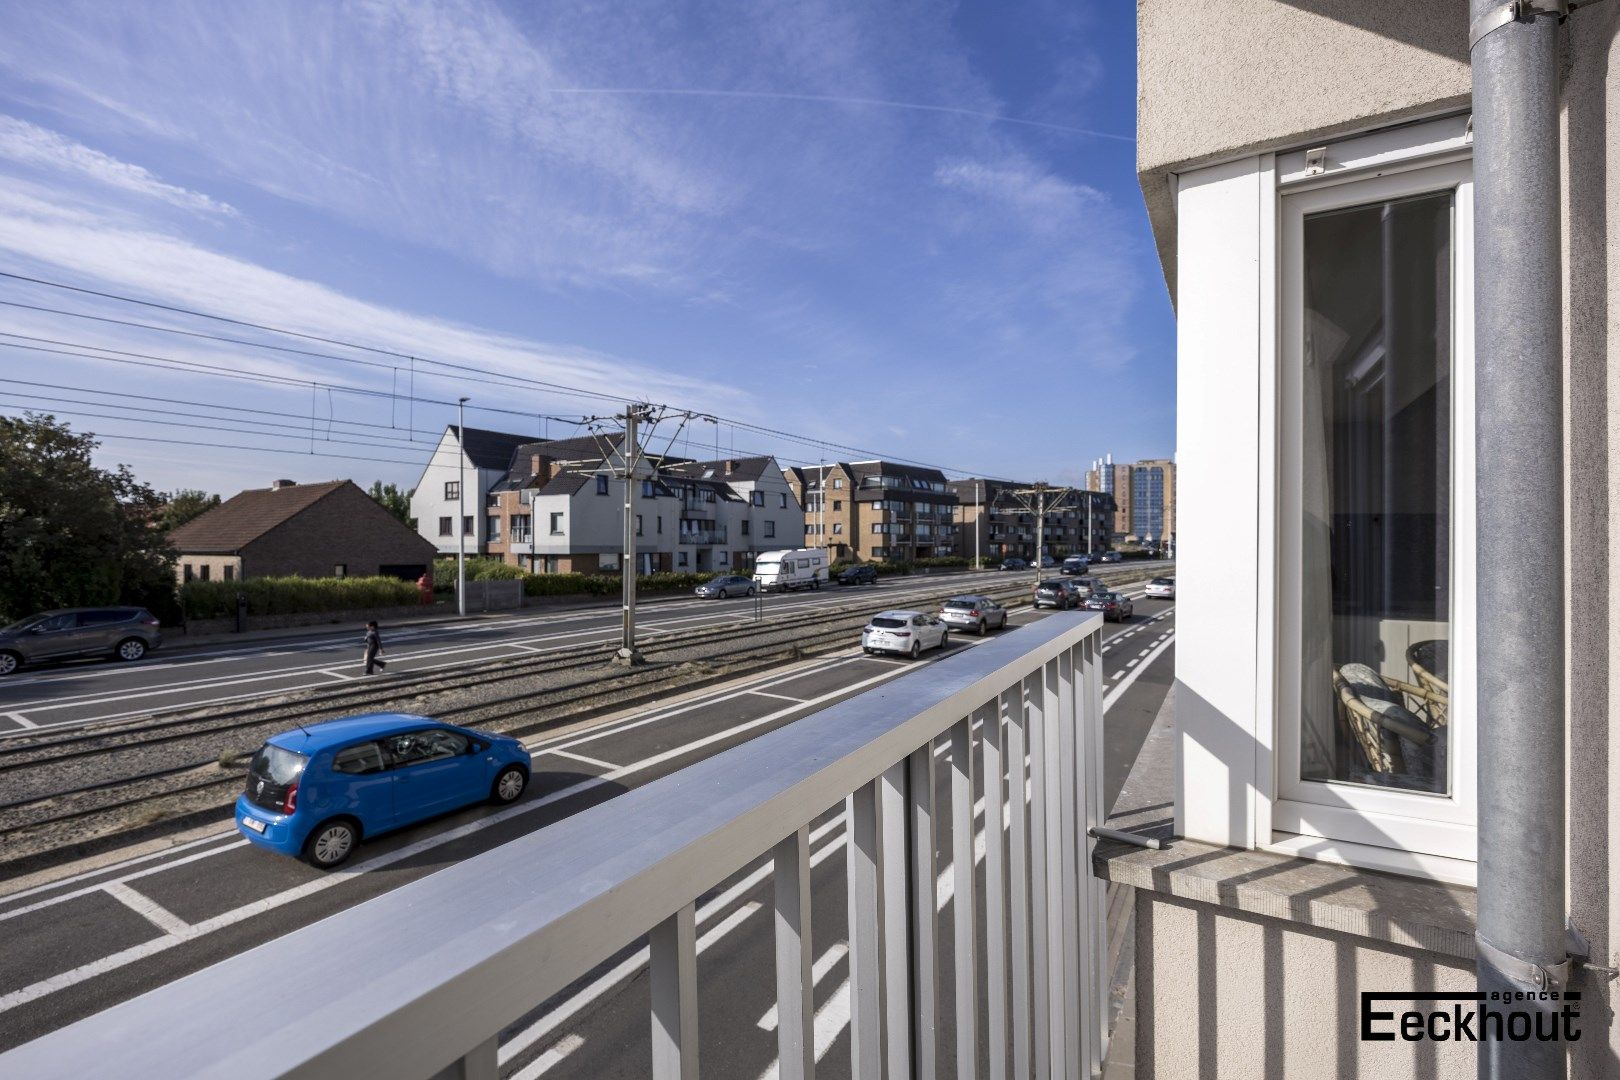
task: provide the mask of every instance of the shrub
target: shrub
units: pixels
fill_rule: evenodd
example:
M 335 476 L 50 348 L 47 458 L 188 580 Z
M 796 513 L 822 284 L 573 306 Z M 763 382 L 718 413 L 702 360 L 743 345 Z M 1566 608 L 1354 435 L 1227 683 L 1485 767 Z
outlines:
M 967 568 L 970 564 L 970 559 L 960 556 L 939 556 L 917 559 L 912 565 L 917 567 L 932 568 Z
M 525 596 L 563 596 L 574 595 L 595 596 L 618 595 L 622 588 L 621 576 L 614 574 L 555 573 L 523 575 Z M 637 576 L 637 594 L 689 590 L 719 575 L 715 573 L 679 573 L 662 572 Z
M 527 574 L 519 567 L 510 565 L 497 558 L 486 556 L 471 556 L 466 559 L 466 576 L 468 581 L 489 580 L 515 580 L 524 578 Z M 434 586 L 436 590 L 454 590 L 457 578 L 456 558 L 448 557 L 435 560 L 433 571 Z
M 409 606 L 420 602 L 416 584 L 389 577 L 310 578 L 298 577 L 261 577 L 237 581 L 191 581 L 181 586 L 181 604 L 187 618 L 198 619 L 229 617 L 236 613 L 238 593 L 246 597 L 249 615 L 276 615 Z

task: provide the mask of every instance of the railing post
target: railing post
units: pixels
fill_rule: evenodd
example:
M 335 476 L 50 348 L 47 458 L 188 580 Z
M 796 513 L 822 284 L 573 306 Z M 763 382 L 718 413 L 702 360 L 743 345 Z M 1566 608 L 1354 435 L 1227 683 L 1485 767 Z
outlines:
M 883 989 L 886 1045 L 886 1072 L 889 1077 L 911 1077 L 912 1011 L 910 986 L 912 942 L 908 883 L 907 818 L 907 761 L 903 759 L 886 769 L 879 780 L 879 825 L 881 834 Z
M 1107 969 L 1106 883 L 1092 875 L 1091 855 L 1096 843 L 1088 831 L 1106 822 L 1104 775 L 1103 684 L 1099 633 L 1093 632 L 1078 649 L 1084 678 L 1080 682 L 1077 719 L 1080 789 L 1081 884 L 1086 905 L 1083 911 L 1083 925 L 1089 928 L 1087 956 L 1088 969 L 1085 985 L 1091 996 L 1086 1013 L 1087 1050 L 1085 1060 L 1089 1067 L 1100 1068 L 1107 1051 L 1110 973 Z
M 880 920 L 881 887 L 877 780 L 864 784 L 847 797 L 848 916 L 852 1073 L 855 1080 L 882 1080 L 882 1038 Z
M 1008 835 L 1010 899 L 1011 1000 L 1013 1076 L 1016 1080 L 1031 1080 L 1031 1041 L 1029 888 L 1030 854 L 1028 831 L 1028 786 L 1026 764 L 1030 679 L 1025 679 L 1002 699 L 1008 709 L 1007 748 L 1010 826 Z
M 957 1077 L 976 1077 L 978 1066 L 978 1009 L 975 923 L 974 792 L 971 717 L 964 717 L 951 728 L 950 741 L 953 868 L 953 951 Z
M 911 753 L 907 763 L 910 812 L 910 890 L 912 946 L 912 1030 L 913 1076 L 920 1080 L 932 1080 L 936 1073 L 937 1009 L 936 842 L 934 824 L 934 792 L 935 774 L 932 742 Z
M 650 935 L 650 971 L 652 1007 L 652 1080 L 698 1080 L 698 1062 L 695 914 L 694 905 L 690 903 L 657 925 Z
M 1065 1010 L 1065 939 L 1064 934 L 1066 895 L 1063 878 L 1063 810 L 1061 768 L 1059 661 L 1055 658 L 1045 663 L 1042 720 L 1042 766 L 1044 805 L 1044 944 L 1048 953 L 1045 987 L 1037 987 L 1037 997 L 1043 997 L 1048 1026 L 1048 1071 L 1042 1075 L 1056 1077 L 1067 1076 L 1065 1036 L 1071 1021 Z
M 1005 1080 L 1007 1059 L 1007 1000 L 1005 823 L 1003 777 L 1005 771 L 1003 721 L 1020 702 L 1017 690 L 1010 690 L 980 711 L 983 721 L 981 732 L 982 784 L 984 802 L 985 868 L 985 913 L 986 935 L 985 976 L 987 989 L 986 1034 L 989 1080 Z
M 813 970 L 808 826 L 804 826 L 776 845 L 773 855 L 775 894 L 775 926 L 779 1077 L 783 1080 L 809 1080 L 814 1070 L 813 1019 Z
M 1028 723 L 1030 788 L 1029 807 L 1030 820 L 1029 839 L 1030 946 L 1032 984 L 1031 1011 L 1033 1022 L 1033 1075 L 1040 1080 L 1051 1078 L 1049 987 L 1050 946 L 1047 898 L 1047 853 L 1048 810 L 1046 794 L 1047 701 L 1045 667 L 1032 676 L 1026 700 Z
M 1081 972 L 1084 962 L 1082 942 L 1090 936 L 1081 934 L 1079 918 L 1080 892 L 1078 856 L 1085 837 L 1077 831 L 1078 807 L 1078 734 L 1076 728 L 1079 673 L 1076 669 L 1073 650 L 1067 650 L 1058 658 L 1059 708 L 1056 719 L 1059 752 L 1055 758 L 1060 780 L 1060 836 L 1062 915 L 1063 1014 L 1065 1075 L 1072 1080 L 1081 1080 L 1081 1032 L 1084 1026 L 1083 1008 L 1088 996 L 1082 993 Z

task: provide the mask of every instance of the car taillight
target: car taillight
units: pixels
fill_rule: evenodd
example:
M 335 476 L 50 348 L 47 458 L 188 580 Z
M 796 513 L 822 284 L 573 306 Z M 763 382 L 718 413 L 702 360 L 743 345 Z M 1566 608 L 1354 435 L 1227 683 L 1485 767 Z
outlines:
M 897 631 L 893 633 L 893 636 L 902 638 L 911 636 L 910 631 Z
M 976 609 L 969 612 L 971 617 L 979 617 L 982 613 Z
M 156 628 L 161 624 L 157 618 L 151 618 L 142 620 L 143 625 L 144 625 Z
M 297 803 L 298 784 L 295 781 L 288 789 L 284 799 L 283 812 L 289 814 L 295 812 Z

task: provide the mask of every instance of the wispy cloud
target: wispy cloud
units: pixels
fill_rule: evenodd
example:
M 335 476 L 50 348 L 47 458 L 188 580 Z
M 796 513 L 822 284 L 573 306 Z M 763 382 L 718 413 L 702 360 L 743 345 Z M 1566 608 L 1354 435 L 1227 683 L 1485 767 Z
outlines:
M 236 209 L 205 194 L 164 182 L 141 166 L 120 160 L 75 141 L 59 133 L 11 116 L 0 115 L 0 157 L 29 167 L 89 180 L 101 185 L 157 200 L 188 210 L 211 214 L 236 215 Z

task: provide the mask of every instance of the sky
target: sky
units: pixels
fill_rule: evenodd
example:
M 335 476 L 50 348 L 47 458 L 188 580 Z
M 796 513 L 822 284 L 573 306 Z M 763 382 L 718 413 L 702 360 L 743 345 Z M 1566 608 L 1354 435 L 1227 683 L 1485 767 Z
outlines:
M 1174 428 L 1173 320 L 1134 174 L 1134 10 L 1105 0 L 608 3 L 499 4 L 490 0 L 220 4 L 0 0 L 0 273 L 0 358 L 0 412 L 47 411 L 102 438 L 101 464 L 125 463 L 152 486 L 232 493 L 279 478 L 413 484 L 462 395 L 469 425 L 560 438 L 629 397 L 718 418 L 660 423 L 654 445 L 693 456 L 768 451 L 787 464 L 888 456 L 973 475 L 1077 484 L 1089 460 L 1110 451 L 1117 462 L 1171 454 Z

